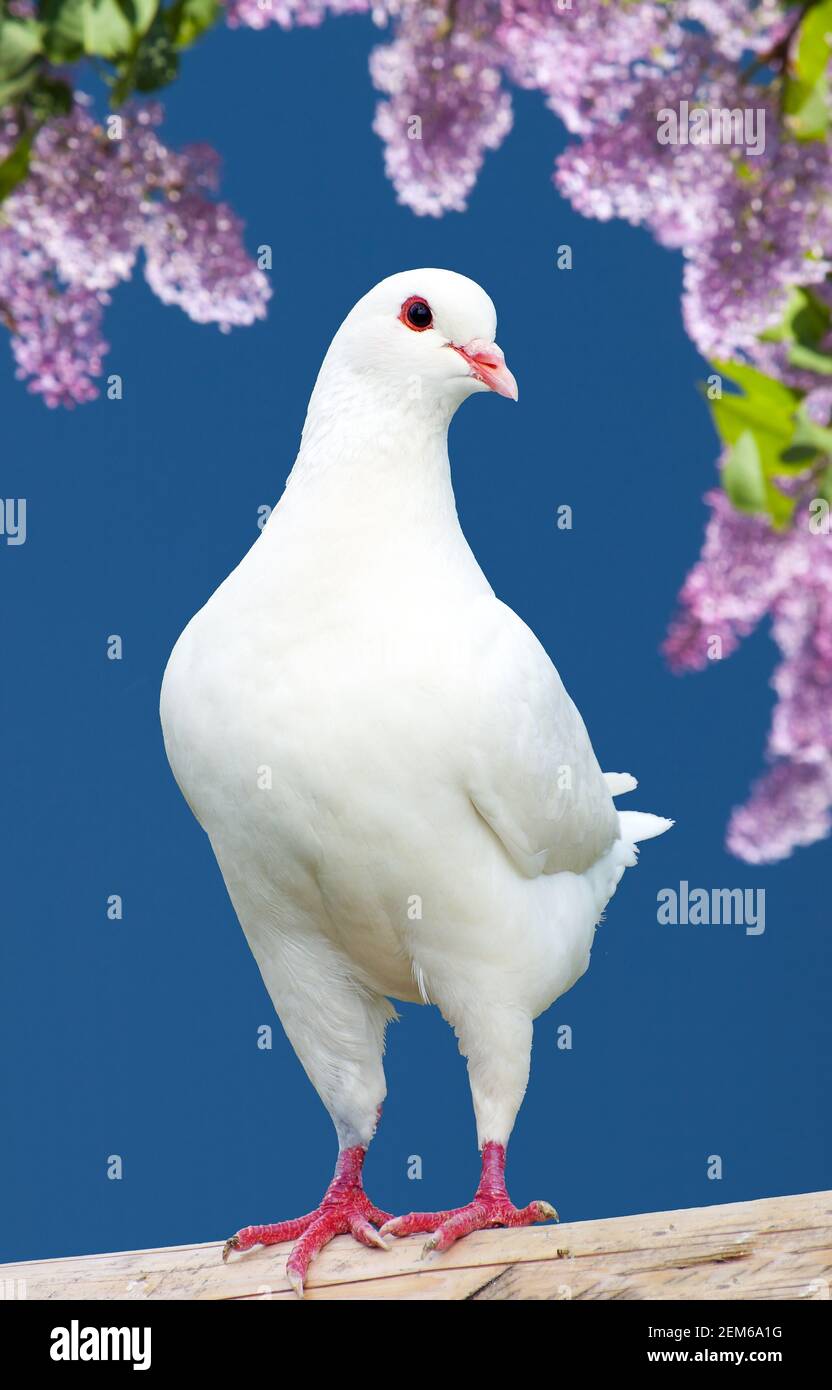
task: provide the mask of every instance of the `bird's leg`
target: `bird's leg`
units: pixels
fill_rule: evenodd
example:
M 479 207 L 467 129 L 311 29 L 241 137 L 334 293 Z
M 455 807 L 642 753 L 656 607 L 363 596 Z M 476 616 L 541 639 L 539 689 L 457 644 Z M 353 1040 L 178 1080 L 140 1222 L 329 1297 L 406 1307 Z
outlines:
M 340 1151 L 333 1178 L 319 1206 L 315 1211 L 296 1219 L 268 1225 L 246 1227 L 227 1240 L 223 1252 L 224 1261 L 232 1250 L 245 1251 L 257 1245 L 269 1245 L 291 1240 L 296 1241 L 287 1261 L 287 1277 L 298 1295 L 302 1296 L 305 1277 L 313 1257 L 338 1234 L 349 1234 L 365 1245 L 388 1249 L 377 1228 L 390 1219 L 389 1215 L 374 1206 L 364 1192 L 361 1174 L 367 1147 L 357 1145 Z
M 381 1226 L 381 1236 L 388 1234 L 398 1237 L 424 1232 L 432 1233 L 425 1246 L 425 1253 L 435 1249 L 441 1251 L 448 1249 L 459 1238 L 477 1230 L 496 1227 L 523 1227 L 539 1222 L 558 1219 L 557 1212 L 547 1201 L 535 1201 L 518 1210 L 511 1202 L 506 1189 L 504 1173 L 506 1160 L 505 1145 L 490 1140 L 483 1145 L 481 1178 L 473 1200 L 465 1207 L 432 1213 L 413 1213 L 388 1220 Z
M 482 1159 L 481 1179 L 473 1200 L 465 1207 L 435 1213 L 414 1213 L 393 1219 L 382 1226 L 381 1233 L 402 1236 L 420 1232 L 432 1233 L 424 1250 L 445 1250 L 461 1237 L 473 1231 L 493 1227 L 523 1227 L 558 1217 L 548 1202 L 537 1201 L 518 1209 L 510 1202 L 505 1183 L 506 1144 L 526 1088 L 532 1037 L 532 1021 L 528 1013 L 518 1006 L 498 1002 L 502 978 L 493 982 L 485 1008 L 481 998 L 465 994 L 458 977 L 455 981 L 455 1000 L 445 1002 L 444 1015 L 456 1030 L 461 1050 L 467 1059 Z

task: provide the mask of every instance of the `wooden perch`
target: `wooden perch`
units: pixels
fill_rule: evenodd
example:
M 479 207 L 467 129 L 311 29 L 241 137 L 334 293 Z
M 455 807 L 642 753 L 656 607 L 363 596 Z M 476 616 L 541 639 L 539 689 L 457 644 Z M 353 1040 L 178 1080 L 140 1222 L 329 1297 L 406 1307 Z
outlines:
M 512 1299 L 759 1300 L 829 1300 L 832 1287 L 832 1191 L 716 1206 L 528 1229 L 486 1231 L 470 1236 L 444 1254 L 421 1259 L 423 1236 L 395 1242 L 389 1252 L 365 1249 L 346 1237 L 336 1239 L 311 1266 L 307 1299 L 498 1300 Z M 214 1300 L 295 1299 L 283 1272 L 289 1245 L 256 1249 L 222 1264 L 222 1242 L 0 1266 L 7 1295 L 36 1299 L 107 1300 L 116 1299 Z

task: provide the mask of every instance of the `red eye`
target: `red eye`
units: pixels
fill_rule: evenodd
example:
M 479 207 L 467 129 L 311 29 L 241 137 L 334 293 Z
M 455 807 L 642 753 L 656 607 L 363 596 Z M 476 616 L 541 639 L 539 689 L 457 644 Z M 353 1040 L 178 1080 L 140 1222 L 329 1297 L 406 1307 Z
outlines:
M 433 316 L 429 305 L 426 300 L 418 296 L 411 296 L 401 305 L 400 320 L 413 330 L 421 332 L 431 327 L 433 322 Z

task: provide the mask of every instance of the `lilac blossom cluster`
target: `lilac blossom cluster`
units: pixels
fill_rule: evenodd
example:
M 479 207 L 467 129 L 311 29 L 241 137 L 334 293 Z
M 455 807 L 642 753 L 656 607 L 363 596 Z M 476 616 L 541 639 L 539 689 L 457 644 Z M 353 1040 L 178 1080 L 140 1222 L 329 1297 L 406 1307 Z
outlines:
M 114 286 L 131 277 L 140 250 L 144 252 L 146 280 L 163 302 L 178 304 L 194 321 L 217 323 L 223 331 L 264 317 L 271 287 L 244 250 L 241 224 L 229 207 L 215 200 L 219 167 L 214 152 L 198 146 L 176 153 L 163 146 L 157 134 L 162 112 L 156 104 L 128 111 L 110 128 L 114 138 L 100 125 L 85 98 L 77 95 L 71 111 L 41 127 L 33 143 L 28 174 L 4 202 L 0 239 L 0 317 L 10 330 L 18 375 L 51 406 L 68 406 L 93 400 L 107 347 L 101 332 L 103 312 Z M 9 111 L 0 123 L 0 160 L 13 149 L 22 131 Z
M 822 283 L 832 267 L 832 209 L 829 198 L 832 164 L 826 142 L 795 141 L 784 127 L 776 97 L 763 85 L 745 81 L 738 66 L 715 50 L 711 36 L 670 25 L 665 38 L 670 41 L 651 62 L 638 64 L 620 110 L 590 121 L 581 143 L 570 147 L 557 161 L 556 185 L 580 212 L 604 220 L 616 216 L 648 227 L 661 244 L 682 250 L 685 261 L 683 309 L 687 330 L 703 354 L 725 356 L 752 348 L 758 335 L 778 322 L 790 285 Z M 751 114 L 761 145 L 750 155 L 741 140 L 734 143 L 659 142 L 659 113 L 684 110 Z M 781 26 L 760 28 L 755 46 L 766 49 L 776 43 Z M 765 10 L 753 11 L 761 21 Z
M 767 748 L 773 765 L 754 786 L 746 804 L 733 812 L 728 831 L 728 847 L 747 862 L 770 862 L 787 856 L 797 847 L 813 843 L 832 831 L 832 539 L 821 500 L 806 496 L 796 511 L 796 524 L 785 534 L 776 533 L 764 518 L 736 512 L 723 491 L 714 491 L 706 498 L 711 510 L 701 557 L 688 576 L 681 593 L 681 611 L 671 627 L 664 649 L 671 666 L 678 671 L 702 669 L 711 658 L 728 656 L 768 613 L 772 618 L 772 632 L 782 656 L 773 678 L 776 700 Z
M 499 147 L 512 125 L 510 96 L 502 87 L 500 51 L 493 29 L 494 4 L 487 0 L 465 0 L 465 24 L 447 22 L 443 10 L 430 6 L 404 5 L 399 16 L 395 41 L 374 51 L 370 65 L 375 86 L 388 97 L 377 109 L 374 128 L 385 145 L 385 169 L 401 201 L 418 214 L 439 215 L 449 210 L 463 211 L 487 151 Z M 448 30 L 437 40 L 437 28 Z

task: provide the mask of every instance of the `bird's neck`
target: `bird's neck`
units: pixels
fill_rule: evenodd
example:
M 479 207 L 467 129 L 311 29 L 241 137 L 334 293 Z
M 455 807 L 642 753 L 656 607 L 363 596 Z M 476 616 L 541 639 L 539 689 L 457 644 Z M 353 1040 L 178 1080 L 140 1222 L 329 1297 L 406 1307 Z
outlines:
M 453 408 L 440 402 L 434 408 L 394 390 L 387 396 L 343 376 L 328 382 L 323 370 L 309 407 L 301 447 L 283 496 L 263 533 L 264 559 L 290 591 L 303 590 L 322 610 L 328 603 L 369 611 L 381 594 L 401 612 L 409 605 L 421 608 L 434 599 L 439 603 L 490 590 L 459 526 L 448 458 L 447 432 Z
M 312 397 L 299 453 L 289 478 L 283 503 L 299 521 L 307 512 L 318 526 L 336 525 L 341 532 L 347 527 L 367 542 L 373 534 L 409 531 L 459 530 L 448 455 L 447 435 L 452 409 L 440 402 L 429 404 L 396 391 L 380 396 L 378 390 L 362 391 L 361 382 L 351 379 L 327 384 L 328 389 L 322 400 L 319 385 Z

